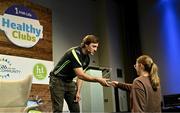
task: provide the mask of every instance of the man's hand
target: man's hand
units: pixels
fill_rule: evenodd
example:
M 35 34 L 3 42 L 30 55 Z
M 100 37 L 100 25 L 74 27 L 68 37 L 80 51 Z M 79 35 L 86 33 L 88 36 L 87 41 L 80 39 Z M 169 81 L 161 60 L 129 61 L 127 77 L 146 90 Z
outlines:
M 76 96 L 74 102 L 79 102 L 81 100 L 80 95 L 79 91 L 78 93 L 77 91 Z
M 103 86 L 109 87 L 110 85 L 110 83 L 109 85 L 107 81 L 111 80 L 110 79 L 104 78 L 97 78 L 97 81 Z
M 118 87 L 117 86 L 119 82 L 117 81 L 111 81 L 111 85 L 114 87 Z

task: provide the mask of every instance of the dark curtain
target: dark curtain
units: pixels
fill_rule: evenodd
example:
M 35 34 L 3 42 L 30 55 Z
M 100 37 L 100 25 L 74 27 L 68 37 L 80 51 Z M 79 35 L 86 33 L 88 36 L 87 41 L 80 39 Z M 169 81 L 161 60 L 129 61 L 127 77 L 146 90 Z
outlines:
M 123 58 L 124 70 L 124 74 L 125 82 L 128 83 L 132 83 L 134 79 L 136 76 L 136 72 L 134 68 L 134 64 L 136 63 L 136 58 L 140 56 L 142 54 L 141 47 L 140 37 L 139 28 L 138 9 L 137 0 L 114 0 L 118 3 L 119 9 L 120 26 L 121 42 L 123 46 Z M 129 92 L 127 95 L 128 109 L 128 111 L 130 111 L 130 107 Z

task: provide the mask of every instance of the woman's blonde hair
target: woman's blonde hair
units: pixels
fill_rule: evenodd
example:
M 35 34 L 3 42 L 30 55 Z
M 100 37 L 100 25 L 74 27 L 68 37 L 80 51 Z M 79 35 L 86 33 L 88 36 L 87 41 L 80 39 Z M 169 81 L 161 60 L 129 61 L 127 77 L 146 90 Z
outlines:
M 144 66 L 144 70 L 148 72 L 150 76 L 149 75 L 150 80 L 153 90 L 157 90 L 157 89 L 160 85 L 160 79 L 158 75 L 158 68 L 156 64 L 155 64 L 150 56 L 146 55 L 144 55 L 140 56 L 138 59 L 137 57 L 137 62 L 143 64 Z

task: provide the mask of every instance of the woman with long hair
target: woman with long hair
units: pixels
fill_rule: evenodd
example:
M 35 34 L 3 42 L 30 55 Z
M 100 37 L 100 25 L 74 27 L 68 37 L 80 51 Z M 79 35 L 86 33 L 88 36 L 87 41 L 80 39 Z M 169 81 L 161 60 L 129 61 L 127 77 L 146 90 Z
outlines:
M 112 81 L 112 86 L 117 87 L 124 90 L 129 91 L 130 91 L 130 98 L 131 112 L 161 112 L 161 92 L 160 83 L 160 79 L 158 75 L 158 68 L 150 56 L 146 55 L 141 55 L 143 56 L 138 57 L 134 66 L 134 67 L 136 70 L 138 77 L 134 80 L 132 84 L 123 83 L 116 81 Z

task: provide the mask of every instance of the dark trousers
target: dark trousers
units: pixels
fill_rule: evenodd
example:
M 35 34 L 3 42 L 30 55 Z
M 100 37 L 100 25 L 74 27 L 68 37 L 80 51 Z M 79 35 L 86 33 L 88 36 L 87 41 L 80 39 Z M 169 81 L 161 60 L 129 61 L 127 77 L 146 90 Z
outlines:
M 49 86 L 51 95 L 52 104 L 53 112 L 56 113 L 61 113 L 61 111 L 62 113 L 64 98 L 67 103 L 69 109 L 71 113 L 73 112 L 74 113 L 80 113 L 80 110 L 79 103 L 75 102 L 74 101 L 76 93 L 76 89 L 77 89 L 75 82 L 71 81 L 72 82 L 68 82 L 63 80 L 58 77 L 52 76 L 50 76 Z

